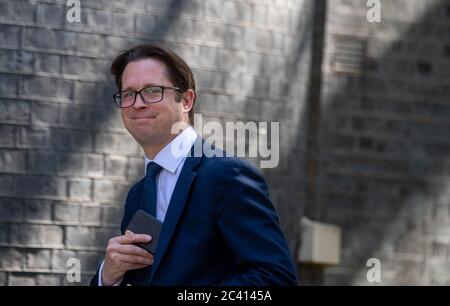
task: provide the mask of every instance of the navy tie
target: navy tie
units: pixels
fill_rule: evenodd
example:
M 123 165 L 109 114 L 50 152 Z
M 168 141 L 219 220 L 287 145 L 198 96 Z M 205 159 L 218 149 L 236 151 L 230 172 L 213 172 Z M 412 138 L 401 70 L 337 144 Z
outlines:
M 147 170 L 144 182 L 143 199 L 142 208 L 148 212 L 156 218 L 156 206 L 157 194 L 156 177 L 161 170 L 163 170 L 161 166 L 153 162 L 149 162 L 147 166 Z

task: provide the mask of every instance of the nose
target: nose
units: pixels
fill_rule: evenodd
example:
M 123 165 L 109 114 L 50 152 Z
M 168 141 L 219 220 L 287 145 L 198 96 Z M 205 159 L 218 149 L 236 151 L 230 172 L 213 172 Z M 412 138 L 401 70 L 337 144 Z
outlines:
M 137 94 L 136 96 L 136 100 L 133 106 L 135 108 L 143 108 L 147 107 L 147 103 L 144 102 L 140 94 Z

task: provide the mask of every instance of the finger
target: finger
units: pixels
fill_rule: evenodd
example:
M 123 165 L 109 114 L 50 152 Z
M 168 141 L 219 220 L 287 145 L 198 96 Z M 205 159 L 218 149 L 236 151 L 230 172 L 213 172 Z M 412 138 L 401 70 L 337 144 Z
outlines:
M 144 234 L 127 234 L 118 237 L 117 242 L 121 244 L 125 244 L 142 243 L 147 243 L 151 241 L 152 239 L 152 237 L 148 235 Z
M 126 271 L 140 269 L 144 268 L 149 266 L 150 265 L 146 265 L 132 264 L 124 264 L 124 268 Z
M 126 255 L 134 255 L 141 256 L 147 258 L 153 259 L 153 255 L 149 252 L 142 248 L 138 246 L 126 244 L 122 245 L 118 245 L 115 250 L 117 252 Z
M 130 264 L 142 265 L 146 266 L 152 264 L 153 264 L 153 258 L 146 258 L 141 256 L 129 255 L 123 254 L 119 254 L 117 258 L 117 259 L 123 263 Z

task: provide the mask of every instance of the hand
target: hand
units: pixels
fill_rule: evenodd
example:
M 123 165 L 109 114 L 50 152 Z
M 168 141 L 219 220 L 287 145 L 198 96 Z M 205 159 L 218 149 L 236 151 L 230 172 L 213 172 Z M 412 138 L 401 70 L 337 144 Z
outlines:
M 140 234 L 134 234 L 128 231 L 127 234 L 109 239 L 106 250 L 105 259 L 101 276 L 103 285 L 109 286 L 120 281 L 128 270 L 140 269 L 153 264 L 153 255 L 142 248 L 133 244 L 140 243 L 146 243 L 150 242 L 152 238 L 148 235 Z

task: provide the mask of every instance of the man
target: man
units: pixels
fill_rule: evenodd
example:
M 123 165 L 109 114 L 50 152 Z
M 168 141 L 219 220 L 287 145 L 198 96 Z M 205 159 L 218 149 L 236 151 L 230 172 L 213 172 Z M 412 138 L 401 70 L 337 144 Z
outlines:
M 169 49 L 154 44 L 147 44 L 137 46 L 118 55 L 112 63 L 111 72 L 115 77 L 119 92 L 113 96 L 121 111 L 123 124 L 145 151 L 146 177 L 153 175 L 156 179 L 156 200 L 145 196 L 149 186 L 144 178 L 132 187 L 127 197 L 121 228 L 122 235 L 109 240 L 104 260 L 97 273 L 91 281 L 91 285 L 297 285 L 297 280 L 294 265 L 284 237 L 279 227 L 277 215 L 269 197 L 266 184 L 260 172 L 248 162 L 236 158 L 193 152 L 199 144 L 201 149 L 205 143 L 192 127 L 193 119 L 193 108 L 196 98 L 194 77 L 190 68 L 181 58 Z M 138 233 L 124 233 L 130 221 L 137 209 L 143 209 L 151 213 L 163 223 L 155 256 L 135 244 L 149 242 L 151 237 Z M 184 129 L 172 131 L 184 122 Z

